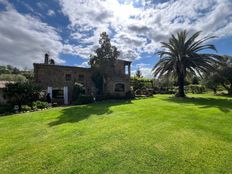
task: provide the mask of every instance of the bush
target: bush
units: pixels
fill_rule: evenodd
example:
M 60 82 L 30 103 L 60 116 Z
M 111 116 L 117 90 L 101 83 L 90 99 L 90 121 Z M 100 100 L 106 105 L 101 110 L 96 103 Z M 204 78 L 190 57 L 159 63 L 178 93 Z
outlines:
M 13 109 L 11 105 L 1 105 L 0 108 L 0 114 L 10 113 L 13 112 Z
M 201 94 L 205 92 L 206 92 L 206 88 L 204 86 L 200 85 L 190 85 L 186 87 L 186 91 L 194 94 Z
M 109 99 L 109 97 L 105 95 L 98 95 L 95 97 L 96 101 L 103 101 Z
M 79 83 L 75 83 L 73 87 L 73 97 L 72 95 L 73 100 L 74 100 L 78 99 L 80 95 L 84 94 L 84 90 L 85 92 L 84 87 L 83 85 Z
M 33 109 L 44 109 L 49 107 L 49 104 L 47 102 L 37 101 L 35 102 L 33 102 L 32 105 Z
M 134 99 L 135 97 L 135 93 L 131 91 L 130 91 L 126 92 L 125 100 L 126 99 Z
M 21 111 L 24 112 L 31 111 L 32 110 L 30 106 L 26 105 L 22 105 L 21 107 Z
M 8 100 L 8 102 L 12 105 L 18 105 L 19 107 L 19 112 L 20 110 L 22 105 L 31 105 L 33 101 L 35 101 L 39 99 L 41 90 L 40 86 L 30 82 L 18 82 L 16 83 L 8 83 L 4 89 L 4 95 Z
M 74 103 L 78 105 L 85 104 L 93 103 L 94 101 L 94 100 L 93 96 L 87 95 L 81 95 L 77 98 L 79 99 Z

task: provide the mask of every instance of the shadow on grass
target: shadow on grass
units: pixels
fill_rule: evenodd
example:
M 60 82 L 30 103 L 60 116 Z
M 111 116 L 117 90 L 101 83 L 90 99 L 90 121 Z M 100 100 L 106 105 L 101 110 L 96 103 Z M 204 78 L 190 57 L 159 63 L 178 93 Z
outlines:
M 181 98 L 171 97 L 163 100 L 165 100 L 171 102 L 173 102 L 181 104 L 192 104 L 200 106 L 202 108 L 209 108 L 214 107 L 219 109 L 223 112 L 226 113 L 231 111 L 232 109 L 232 100 L 231 98 L 225 99 L 227 98 L 200 98 L 202 97 L 196 98 Z
M 92 115 L 96 115 L 101 116 L 99 115 L 109 114 L 113 112 L 110 109 L 110 107 L 114 106 L 127 104 L 131 104 L 131 101 L 123 101 L 117 100 L 119 101 L 108 101 L 91 104 L 85 105 L 73 106 L 65 108 L 61 111 L 63 113 L 57 118 L 59 119 L 50 123 L 49 122 L 49 126 L 54 126 L 66 123 L 72 123 L 81 121 L 86 119 Z

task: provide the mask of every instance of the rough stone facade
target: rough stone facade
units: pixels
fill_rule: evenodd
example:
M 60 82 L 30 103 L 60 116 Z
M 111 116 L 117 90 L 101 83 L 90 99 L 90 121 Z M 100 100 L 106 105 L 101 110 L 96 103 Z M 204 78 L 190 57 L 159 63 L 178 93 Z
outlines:
M 84 85 L 85 89 L 85 94 L 90 95 L 94 94 L 95 90 L 95 86 L 91 79 L 92 73 L 92 68 L 86 68 L 69 66 L 53 65 L 47 64 L 46 60 L 45 63 L 41 64 L 34 63 L 34 74 L 36 83 L 42 86 L 44 90 L 45 90 L 52 95 L 53 101 L 63 104 L 64 100 L 64 87 L 68 88 L 68 95 L 66 94 L 68 98 L 68 103 L 65 104 L 71 104 L 73 99 L 73 87 L 76 82 Z M 130 66 L 131 62 L 122 60 L 116 60 L 114 68 L 113 73 L 109 74 L 105 82 L 104 93 L 108 95 L 119 96 L 125 96 L 128 91 L 130 91 Z M 52 93 L 48 88 L 52 89 Z

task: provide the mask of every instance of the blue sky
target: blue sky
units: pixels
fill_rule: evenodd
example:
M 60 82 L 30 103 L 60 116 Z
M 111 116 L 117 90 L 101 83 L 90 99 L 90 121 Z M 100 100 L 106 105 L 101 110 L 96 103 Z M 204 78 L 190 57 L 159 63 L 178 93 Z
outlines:
M 192 33 L 196 31 L 202 30 L 202 36 L 209 35 L 216 35 L 218 38 L 210 42 L 217 47 L 219 54 L 223 54 L 232 55 L 232 0 L 190 0 L 192 1 L 181 0 L 98 0 L 0 0 L 0 64 L 11 64 L 23 68 L 32 68 L 33 62 L 42 62 L 44 53 L 48 51 L 58 64 L 87 67 L 88 58 L 98 46 L 98 39 L 101 32 L 106 31 L 110 36 L 112 44 L 118 47 L 121 53 L 119 58 L 132 61 L 132 72 L 134 73 L 139 67 L 145 77 L 151 77 L 151 68 L 159 59 L 154 53 L 159 50 L 161 41 L 166 41 L 170 34 L 180 30 L 187 29 Z

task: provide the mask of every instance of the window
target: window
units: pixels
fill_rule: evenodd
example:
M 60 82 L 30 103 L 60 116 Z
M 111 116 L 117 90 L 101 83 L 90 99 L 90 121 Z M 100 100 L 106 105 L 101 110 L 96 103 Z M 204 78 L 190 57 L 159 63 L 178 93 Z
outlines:
M 52 97 L 55 99 L 59 99 L 64 98 L 64 91 L 61 89 L 53 89 L 52 92 Z
M 82 74 L 80 74 L 78 78 L 80 82 L 81 81 L 84 81 L 84 75 Z
M 129 75 L 129 65 L 126 65 L 124 66 L 125 70 L 125 75 Z
M 66 74 L 65 77 L 66 82 L 67 81 L 71 81 L 71 74 Z
M 124 92 L 125 90 L 125 85 L 121 83 L 117 83 L 116 85 L 115 83 L 115 92 Z

